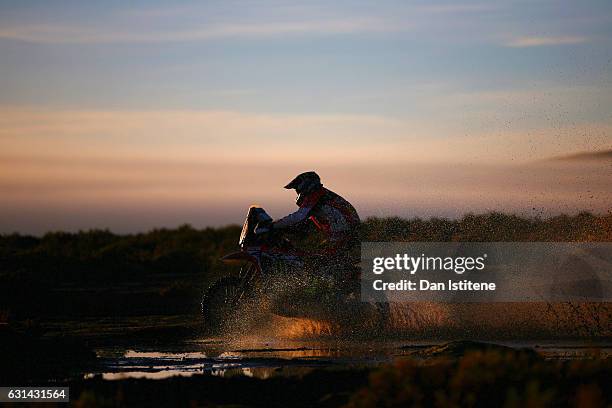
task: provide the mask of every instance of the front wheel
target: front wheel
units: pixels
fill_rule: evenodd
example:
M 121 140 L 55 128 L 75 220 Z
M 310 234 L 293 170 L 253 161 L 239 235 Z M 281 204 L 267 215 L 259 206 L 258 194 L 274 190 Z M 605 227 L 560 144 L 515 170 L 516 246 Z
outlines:
M 236 277 L 226 277 L 217 281 L 207 290 L 202 299 L 201 305 L 202 307 L 202 315 L 205 327 L 210 331 L 214 333 L 218 333 L 223 329 L 225 324 L 229 319 L 241 296 L 241 290 L 240 279 Z

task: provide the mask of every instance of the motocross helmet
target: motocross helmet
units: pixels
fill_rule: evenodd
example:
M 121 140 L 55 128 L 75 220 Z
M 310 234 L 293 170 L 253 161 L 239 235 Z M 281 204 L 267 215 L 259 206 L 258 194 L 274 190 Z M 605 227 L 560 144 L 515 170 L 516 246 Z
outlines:
M 316 190 L 322 186 L 320 178 L 316 172 L 312 171 L 308 171 L 300 174 L 294 178 L 291 182 L 284 186 L 285 189 L 295 189 L 298 194 L 309 193 Z

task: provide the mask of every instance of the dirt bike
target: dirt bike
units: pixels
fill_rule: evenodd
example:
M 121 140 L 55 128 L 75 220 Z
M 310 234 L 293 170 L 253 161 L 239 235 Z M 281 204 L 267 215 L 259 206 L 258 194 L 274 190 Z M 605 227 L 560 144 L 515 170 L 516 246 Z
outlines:
M 239 244 L 239 251 L 233 252 L 220 259 L 225 263 L 241 265 L 238 274 L 223 277 L 210 286 L 201 299 L 202 313 L 205 326 L 210 332 L 222 331 L 240 309 L 249 303 L 258 303 L 249 313 L 258 312 L 262 304 L 266 304 L 271 312 L 286 317 L 318 317 L 336 314 L 335 319 L 344 311 L 346 315 L 341 319 L 363 315 L 364 307 L 372 309 L 371 305 L 360 301 L 359 284 L 354 270 L 355 266 L 340 262 L 328 254 L 308 253 L 294 247 L 286 237 L 270 228 L 273 219 L 262 208 L 253 206 L 249 210 L 240 235 Z M 374 307 L 376 324 L 386 324 L 389 314 L 388 304 L 379 304 Z

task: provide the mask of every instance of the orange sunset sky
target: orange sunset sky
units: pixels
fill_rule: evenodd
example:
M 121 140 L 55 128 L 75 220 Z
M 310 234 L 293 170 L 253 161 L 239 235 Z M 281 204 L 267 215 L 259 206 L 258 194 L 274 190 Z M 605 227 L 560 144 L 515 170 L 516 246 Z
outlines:
M 148 2 L 93 4 L 69 2 L 0 3 L 0 232 L 42 233 L 46 231 L 108 228 L 117 232 L 133 232 L 188 223 L 198 227 L 241 222 L 248 205 L 258 202 L 276 218 L 294 209 L 294 194 L 281 188 L 300 171 L 317 170 L 326 186 L 348 198 L 364 216 L 460 216 L 468 212 L 499 211 L 541 216 L 585 210 L 607 214 L 612 200 L 612 156 L 565 157 L 580 152 L 610 151 L 612 145 L 612 7 L 608 2 L 380 2 L 216 2 L 196 3 Z

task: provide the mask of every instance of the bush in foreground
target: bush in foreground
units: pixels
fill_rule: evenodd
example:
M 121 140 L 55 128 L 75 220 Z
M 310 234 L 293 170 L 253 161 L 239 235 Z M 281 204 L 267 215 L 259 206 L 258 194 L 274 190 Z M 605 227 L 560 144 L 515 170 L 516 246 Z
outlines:
M 354 394 L 348 404 L 350 408 L 423 406 L 442 407 L 470 406 L 475 407 L 503 406 L 508 407 L 546 407 L 550 406 L 607 407 L 612 401 L 612 391 L 610 387 L 612 368 L 612 359 L 599 359 L 567 361 L 550 361 L 537 358 L 527 353 L 491 351 L 473 351 L 456 360 L 446 359 L 428 360 L 424 362 L 416 360 L 402 360 L 373 372 L 370 376 L 368 385 Z

